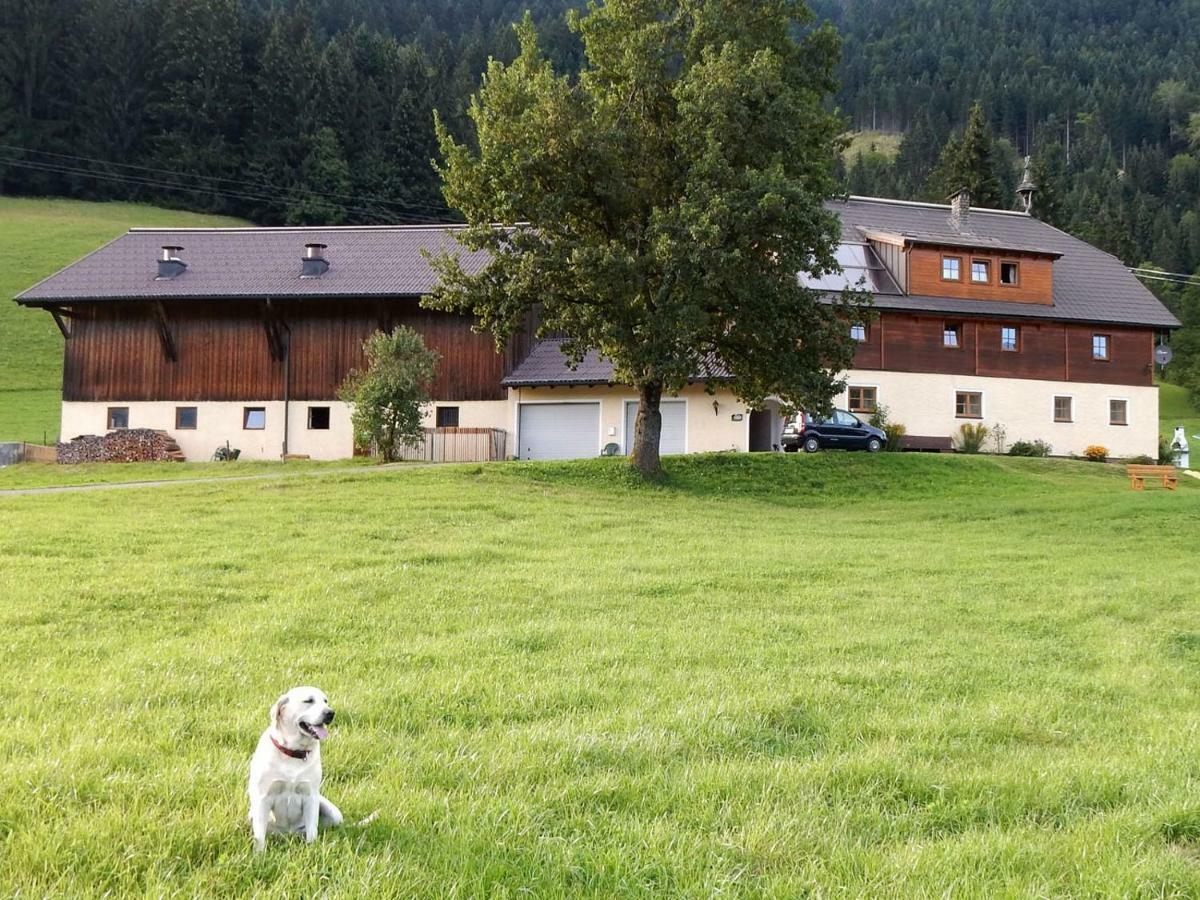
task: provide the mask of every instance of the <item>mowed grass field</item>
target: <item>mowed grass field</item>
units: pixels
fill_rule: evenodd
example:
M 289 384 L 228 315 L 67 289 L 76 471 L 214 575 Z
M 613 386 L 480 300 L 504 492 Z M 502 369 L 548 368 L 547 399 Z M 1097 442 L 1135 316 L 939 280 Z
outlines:
M 0 681 L 4 686 L 0 780 L 0 894 L 7 896 L 517 897 L 636 896 L 1195 896 L 1200 893 L 1200 626 L 1196 553 L 1200 484 L 1185 477 L 1178 492 L 1131 492 L 1120 467 L 1063 461 L 909 455 L 821 454 L 675 458 L 667 487 L 633 484 L 621 460 L 317 472 L 285 479 L 0 498 Z M 326 689 L 338 713 L 324 756 L 328 794 L 355 824 L 322 834 L 316 846 L 276 838 L 262 856 L 252 854 L 243 792 L 248 759 L 276 695 L 304 682 Z
M 1190 402 L 1188 390 L 1178 385 L 1164 383 L 1160 383 L 1160 430 L 1162 437 L 1169 441 L 1173 436 L 1176 425 L 1184 425 L 1186 436 L 1190 444 L 1196 444 L 1195 435 L 1200 434 L 1200 411 L 1196 410 Z
M 17 440 L 36 442 L 57 440 L 60 421 L 62 338 L 48 312 L 23 308 L 10 301 L 19 293 L 134 226 L 175 226 L 186 227 L 240 225 L 240 220 L 163 209 L 146 205 L 46 199 L 0 197 L 0 441 Z

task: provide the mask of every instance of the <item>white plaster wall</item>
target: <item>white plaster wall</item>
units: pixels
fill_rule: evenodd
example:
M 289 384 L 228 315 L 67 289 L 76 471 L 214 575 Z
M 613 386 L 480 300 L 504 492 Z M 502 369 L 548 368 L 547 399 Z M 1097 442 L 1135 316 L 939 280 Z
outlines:
M 1095 444 L 1107 447 L 1114 458 L 1141 455 L 1156 456 L 1158 437 L 1158 387 L 1153 387 L 860 370 L 851 370 L 845 374 L 847 386 L 877 386 L 877 402 L 888 407 L 890 420 L 904 424 L 910 434 L 933 436 L 956 436 L 962 423 L 980 421 L 989 426 L 1004 425 L 1008 444 L 1018 440 L 1044 440 L 1050 444 L 1054 455 L 1082 454 L 1085 447 Z M 955 416 L 955 394 L 959 391 L 977 391 L 983 394 L 983 420 L 960 419 Z M 1074 423 L 1054 423 L 1053 402 L 1054 396 L 1073 396 Z M 1109 425 L 1109 399 L 1127 399 L 1128 426 Z M 837 407 L 847 408 L 847 391 L 834 400 Z
M 284 422 L 284 405 L 282 401 L 250 401 L 230 402 L 200 401 L 194 402 L 156 401 L 66 402 L 62 404 L 62 433 L 64 440 L 83 434 L 105 434 L 108 407 L 128 407 L 129 427 L 162 430 L 172 435 L 189 461 L 207 461 L 216 449 L 228 442 L 232 448 L 241 449 L 241 459 L 277 459 L 281 458 Z M 307 455 L 314 459 L 329 460 L 348 458 L 353 455 L 353 435 L 348 404 L 337 401 L 290 401 L 288 454 Z M 459 406 L 461 427 L 511 428 L 511 404 L 506 401 L 454 402 L 446 401 L 435 405 Z M 266 429 L 248 431 L 242 427 L 245 407 L 263 407 L 266 411 Z M 326 406 L 330 408 L 330 428 L 326 430 L 309 430 L 308 425 L 309 406 Z M 176 408 L 193 405 L 197 410 L 197 428 L 193 430 L 175 429 Z M 435 420 L 434 404 L 428 408 L 423 424 L 432 428 Z
M 687 402 L 686 417 L 687 423 L 686 452 L 693 453 L 748 449 L 749 422 L 750 410 L 727 390 L 720 389 L 713 395 L 707 394 L 702 385 L 692 385 L 676 396 Z M 511 432 L 516 432 L 519 403 L 552 403 L 600 401 L 601 431 L 597 454 L 608 443 L 616 443 L 623 448 L 627 446 L 625 431 L 625 407 L 627 402 L 637 400 L 638 396 L 632 389 L 620 386 L 612 387 L 591 387 L 523 388 L 510 390 L 510 417 L 507 426 Z M 734 421 L 734 416 L 741 416 L 741 421 Z M 714 399 L 718 405 L 715 412 L 713 406 Z
M 458 407 L 459 411 L 459 428 L 497 428 L 512 431 L 512 409 L 510 400 L 498 401 L 434 401 L 425 411 L 422 422 L 423 427 L 434 428 L 436 421 L 436 406 Z
M 228 442 L 232 448 L 241 449 L 241 459 L 280 459 L 284 425 L 284 404 L 280 401 L 246 401 L 233 402 L 118 401 L 104 402 L 64 402 L 62 408 L 62 433 L 64 441 L 81 434 L 105 434 L 108 407 L 129 407 L 129 428 L 147 428 L 165 431 L 173 437 L 189 461 L 207 461 L 216 449 Z M 352 434 L 347 405 L 337 402 L 294 402 L 290 402 L 289 453 L 310 456 L 315 459 L 338 459 L 352 456 Z M 308 406 L 330 406 L 330 430 L 308 430 Z M 242 427 L 245 407 L 263 407 L 266 411 L 266 428 L 259 430 L 247 430 Z M 175 429 L 176 408 L 194 405 L 197 410 L 197 429 Z

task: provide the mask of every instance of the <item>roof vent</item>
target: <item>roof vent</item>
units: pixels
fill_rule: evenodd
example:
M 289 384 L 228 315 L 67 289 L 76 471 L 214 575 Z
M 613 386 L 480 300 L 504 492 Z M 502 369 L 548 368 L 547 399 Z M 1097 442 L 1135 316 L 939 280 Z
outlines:
M 957 231 L 962 232 L 968 230 L 970 207 L 970 195 L 967 187 L 961 188 L 949 198 L 950 206 L 950 222 Z
M 158 261 L 158 273 L 155 280 L 166 280 L 173 279 L 183 274 L 187 268 L 187 264 L 178 256 L 184 249 L 179 246 L 164 245 L 161 249 L 161 255 Z
M 327 245 L 320 243 L 306 243 L 305 252 L 302 258 L 301 278 L 314 278 L 322 276 L 329 268 L 329 263 L 325 257 L 325 252 Z
M 1028 215 L 1032 215 L 1033 198 L 1038 186 L 1033 181 L 1031 157 L 1027 155 L 1024 159 L 1024 172 L 1022 181 L 1016 191 L 1022 202 L 1024 211 Z

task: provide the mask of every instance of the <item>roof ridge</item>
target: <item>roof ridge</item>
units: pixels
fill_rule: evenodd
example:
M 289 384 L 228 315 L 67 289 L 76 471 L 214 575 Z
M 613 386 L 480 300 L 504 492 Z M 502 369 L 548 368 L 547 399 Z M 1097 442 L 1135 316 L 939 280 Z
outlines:
M 302 234 L 317 232 L 378 232 L 440 230 L 456 230 L 468 227 L 462 223 L 442 223 L 440 224 L 424 224 L 357 226 L 235 226 L 221 227 L 213 226 L 167 227 L 155 226 L 131 227 L 127 233 L 134 234 L 207 233 L 216 234 L 255 233 Z
M 838 202 L 846 202 L 853 201 L 875 203 L 890 205 L 926 208 L 950 211 L 950 206 L 946 204 L 889 198 L 853 195 L 843 198 L 831 198 Z M 1008 210 L 986 207 L 971 206 L 970 210 L 971 214 L 984 213 L 1027 218 L 1034 218 L 1022 211 Z

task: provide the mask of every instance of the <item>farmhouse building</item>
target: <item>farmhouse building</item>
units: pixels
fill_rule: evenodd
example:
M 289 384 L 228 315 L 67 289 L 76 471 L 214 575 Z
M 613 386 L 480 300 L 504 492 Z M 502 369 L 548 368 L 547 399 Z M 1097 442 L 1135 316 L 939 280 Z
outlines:
M 455 248 L 451 228 L 417 227 L 134 229 L 19 295 L 16 302 L 51 312 L 65 339 L 62 437 L 129 427 L 167 430 L 190 459 L 206 459 L 226 441 L 246 458 L 276 458 L 285 453 L 329 459 L 353 453 L 349 411 L 335 392 L 350 369 L 363 364 L 362 342 L 373 331 L 407 324 L 442 356 L 426 425 L 434 436 L 484 428 L 501 437 L 499 454 L 530 458 L 584 457 L 631 447 L 637 393 L 614 382 L 609 362 L 593 354 L 571 369 L 553 339 L 536 340 L 530 328 L 502 350 L 467 317 L 421 309 L 418 301 L 435 283 L 424 253 Z M 971 208 L 962 195 L 948 206 L 863 198 L 828 203 L 842 223 L 841 275 L 807 279 L 813 288 L 835 293 L 848 284 L 872 293 L 875 314 L 851 330 L 859 348 L 837 405 L 866 416 L 881 404 L 914 435 L 945 440 L 968 421 L 1003 426 L 1010 440 L 1046 440 L 1057 454 L 1079 453 L 1090 444 L 1105 445 L 1115 457 L 1157 452 L 1158 398 L 1153 379 L 1153 348 L 1178 322 L 1115 258 L 1024 213 Z M 737 400 L 716 360 L 686 390 L 663 402 L 663 453 L 772 449 L 782 428 L 777 403 L 753 411 Z M 482 269 L 486 256 L 466 255 L 467 268 Z

